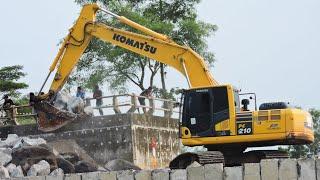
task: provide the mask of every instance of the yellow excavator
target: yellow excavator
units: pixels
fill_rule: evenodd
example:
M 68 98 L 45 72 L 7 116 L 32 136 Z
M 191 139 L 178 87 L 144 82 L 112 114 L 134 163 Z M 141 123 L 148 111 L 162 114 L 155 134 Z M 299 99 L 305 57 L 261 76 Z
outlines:
M 241 103 L 244 107 L 240 107 L 239 91 L 231 85 L 220 85 L 210 73 L 207 65 L 201 56 L 188 47 L 177 44 L 167 36 L 153 31 L 126 18 L 115 14 L 94 4 L 88 4 L 83 7 L 79 17 L 64 40 L 50 68 L 50 72 L 42 86 L 41 91 L 52 71 L 56 71 L 52 84 L 48 93 L 36 96 L 35 107 L 39 116 L 38 124 L 40 129 L 44 131 L 52 131 L 61 127 L 73 120 L 81 119 L 81 115 L 71 113 L 62 112 L 50 104 L 63 86 L 93 37 L 100 39 L 104 41 L 168 65 L 174 68 L 185 76 L 189 85 L 190 89 L 184 91 L 182 99 L 182 107 L 179 131 L 182 144 L 186 146 L 203 146 L 208 149 L 208 153 L 188 153 L 179 156 L 169 165 L 173 168 L 183 167 L 193 161 L 197 161 L 203 164 L 213 162 L 209 158 L 217 160 L 220 156 L 215 152 L 220 151 L 226 164 L 235 164 L 245 162 L 255 159 L 278 157 L 285 156 L 277 151 L 243 153 L 247 147 L 268 146 L 275 145 L 308 144 L 314 141 L 312 119 L 309 113 L 303 110 L 289 107 L 284 103 L 263 103 L 258 110 L 251 111 L 247 109 L 248 99 L 243 99 Z M 99 10 L 114 17 L 119 21 L 138 30 L 143 34 L 138 34 L 115 28 L 96 21 L 96 14 Z

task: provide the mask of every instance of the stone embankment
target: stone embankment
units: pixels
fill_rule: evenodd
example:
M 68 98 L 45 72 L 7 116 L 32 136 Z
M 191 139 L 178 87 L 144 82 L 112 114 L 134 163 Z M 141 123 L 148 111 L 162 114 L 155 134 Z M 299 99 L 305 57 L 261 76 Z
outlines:
M 96 172 L 59 175 L 37 176 L 31 177 L 17 178 L 15 179 L 36 180 L 49 180 L 53 179 L 60 180 L 133 180 L 313 180 L 320 179 L 320 160 L 308 159 L 285 159 L 281 160 L 274 159 L 270 160 L 264 160 L 260 163 L 250 163 L 235 167 L 225 167 L 221 164 L 210 164 L 203 166 L 196 164 L 191 165 L 186 169 L 171 170 L 169 169 L 145 170 L 130 170 L 120 171 Z

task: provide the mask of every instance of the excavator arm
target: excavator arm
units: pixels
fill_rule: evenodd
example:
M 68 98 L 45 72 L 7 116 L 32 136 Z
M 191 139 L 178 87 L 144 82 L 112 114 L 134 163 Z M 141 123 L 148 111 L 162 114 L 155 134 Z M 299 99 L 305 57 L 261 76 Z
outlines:
M 41 89 L 41 91 L 51 73 L 56 70 L 54 78 L 49 91 L 47 94 L 40 96 L 41 102 L 45 103 L 35 107 L 39 110 L 38 111 L 43 112 L 40 125 L 40 129 L 45 130 L 45 129 L 54 130 L 53 126 L 57 127 L 57 128 L 67 123 L 69 119 L 76 119 L 76 117 L 66 116 L 60 120 L 58 124 L 55 123 L 54 113 L 60 113 L 53 108 L 42 100 L 50 101 L 54 98 L 56 94 L 63 86 L 93 37 L 97 38 L 141 55 L 168 65 L 174 68 L 185 76 L 190 87 L 205 87 L 218 85 L 217 81 L 215 81 L 210 72 L 206 63 L 201 56 L 188 47 L 179 45 L 166 36 L 162 34 L 153 31 L 126 18 L 122 16 L 119 16 L 107 10 L 101 9 L 97 4 L 89 4 L 84 6 L 78 19 L 63 42 L 59 51 L 52 64 L 47 78 Z M 100 10 L 113 16 L 123 23 L 142 32 L 143 34 L 139 34 L 130 32 L 105 25 L 96 21 L 96 14 L 98 10 Z M 46 116 L 47 118 L 48 111 L 52 111 L 51 116 L 50 124 L 44 127 L 47 121 Z

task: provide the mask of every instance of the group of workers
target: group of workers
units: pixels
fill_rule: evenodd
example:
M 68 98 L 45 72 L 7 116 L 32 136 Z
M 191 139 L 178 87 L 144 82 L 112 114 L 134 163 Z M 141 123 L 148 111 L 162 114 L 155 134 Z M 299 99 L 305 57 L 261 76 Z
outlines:
M 101 90 L 99 87 L 99 85 L 95 85 L 94 89 L 93 90 L 93 98 L 96 99 L 96 106 L 98 109 L 99 113 L 102 117 L 103 113 L 103 112 L 102 108 L 98 108 L 101 107 L 103 103 L 102 98 L 103 95 Z M 140 93 L 140 98 L 139 96 L 138 100 L 141 106 L 145 106 L 145 97 L 150 97 L 152 94 L 152 87 L 149 87 Z M 84 100 L 85 100 L 85 93 L 84 89 L 80 86 L 78 87 L 77 88 L 76 97 L 78 97 Z M 147 108 L 143 107 L 143 112 L 146 113 L 146 109 Z
M 7 120 L 6 121 L 14 122 L 14 124 L 16 124 L 13 117 L 13 110 L 12 108 L 15 104 L 12 99 L 10 99 L 8 95 L 4 95 L 2 98 L 4 101 L 1 107 L 1 109 L 5 112 Z M 96 101 L 96 106 L 98 109 L 99 113 L 102 117 L 103 113 L 103 112 L 102 108 L 98 108 L 103 105 L 102 97 L 103 99 L 103 94 L 100 88 L 99 89 L 99 85 L 95 85 L 93 91 L 93 96 L 92 96 Z M 140 104 L 142 107 L 144 113 L 146 113 L 146 109 L 145 97 L 151 97 L 152 93 L 152 87 L 149 87 L 141 92 L 139 98 L 138 96 L 138 100 Z M 84 89 L 80 86 L 78 87 L 77 88 L 76 97 L 78 97 L 84 100 L 85 100 L 86 97 Z M 32 99 L 32 97 L 35 97 L 34 93 L 30 93 L 30 99 Z M 34 104 L 30 104 L 31 106 Z M 29 102 L 34 102 L 32 101 L 31 101 Z

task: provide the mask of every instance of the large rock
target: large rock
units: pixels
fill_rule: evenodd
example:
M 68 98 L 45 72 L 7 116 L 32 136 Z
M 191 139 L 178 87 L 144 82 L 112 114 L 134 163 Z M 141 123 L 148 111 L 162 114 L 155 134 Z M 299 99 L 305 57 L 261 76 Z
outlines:
M 44 176 L 49 174 L 50 172 L 50 165 L 47 161 L 43 160 L 42 159 L 39 163 L 32 165 L 27 174 L 29 176 Z
M 57 158 L 57 163 L 59 168 L 61 168 L 64 172 L 64 173 L 68 174 L 73 173 L 75 172 L 75 168 L 73 164 L 67 160 L 66 161 L 63 157 L 59 156 Z
M 97 166 L 94 165 L 94 164 L 87 162 L 83 161 L 79 161 L 79 163 L 78 161 L 74 167 L 75 167 L 75 172 L 78 173 L 92 172 L 97 171 Z
M 14 134 L 8 134 L 7 139 L 4 141 L 2 141 L 2 145 L 4 145 L 6 147 L 10 147 L 12 148 L 15 144 L 21 140 L 20 136 L 19 138 L 18 135 Z
M 12 171 L 14 171 L 12 170 L 16 168 L 16 165 L 11 163 L 7 165 L 6 168 L 8 171 L 10 175 Z
M 48 175 L 53 176 L 59 176 L 64 175 L 64 171 L 60 168 L 54 170 Z
M 121 159 L 114 159 L 116 160 L 112 160 L 108 162 L 105 166 L 106 169 L 110 171 L 114 171 L 127 170 L 140 170 L 142 169 L 132 163 L 128 161 Z
M 24 177 L 24 174 L 22 169 L 21 166 L 17 166 L 17 167 L 13 169 L 10 173 L 10 176 L 15 178 Z
M 0 165 L 4 166 L 8 164 L 12 159 L 12 155 L 10 154 L 12 154 L 12 150 L 9 148 L 0 148 Z
M 15 149 L 20 148 L 26 146 L 38 146 L 46 144 L 46 141 L 44 139 L 40 138 L 32 138 L 34 139 L 27 137 L 23 137 L 13 145 L 13 149 Z
M 23 147 L 16 149 L 13 150 L 12 157 L 13 157 L 12 162 L 13 163 L 17 165 L 19 165 L 23 168 L 24 172 L 27 172 L 32 165 L 37 163 L 42 160 L 43 160 L 47 161 L 50 165 L 51 170 L 53 170 L 57 168 L 57 162 L 56 157 L 53 152 L 44 147 L 38 146 L 23 146 Z
M 8 170 L 4 167 L 5 166 L 0 165 L 0 179 L 6 178 L 10 178 Z

